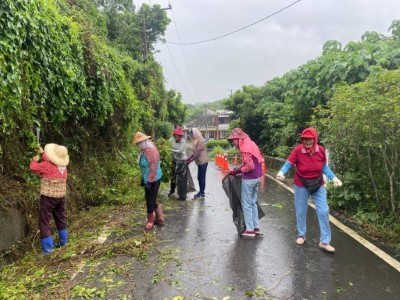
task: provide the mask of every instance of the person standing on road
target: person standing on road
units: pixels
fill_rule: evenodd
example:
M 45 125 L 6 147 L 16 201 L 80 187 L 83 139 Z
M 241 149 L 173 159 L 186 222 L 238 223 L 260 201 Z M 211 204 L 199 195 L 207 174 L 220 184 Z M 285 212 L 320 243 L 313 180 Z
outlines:
M 162 209 L 157 203 L 157 197 L 160 185 L 162 174 L 160 163 L 160 156 L 158 151 L 154 144 L 150 140 L 151 136 L 148 136 L 141 132 L 136 132 L 132 143 L 137 145 L 141 152 L 138 159 L 139 166 L 142 174 L 142 185 L 144 185 L 145 194 L 147 210 L 147 221 L 145 224 L 145 230 L 151 230 L 154 228 L 154 224 L 164 224 L 164 217 Z
M 241 152 L 242 160 L 242 165 L 239 167 L 229 172 L 229 175 L 235 176 L 242 173 L 241 190 L 241 203 L 246 229 L 242 232 L 242 236 L 251 237 L 262 234 L 259 227 L 257 202 L 259 186 L 263 175 L 262 170 L 262 157 L 258 146 L 252 141 L 248 135 L 239 128 L 235 128 L 227 140 L 231 140 L 236 147 Z
M 327 193 L 322 174 L 325 174 L 333 183 L 334 187 L 339 187 L 343 184 L 334 174 L 327 165 L 325 150 L 321 145 L 318 145 L 318 136 L 317 131 L 313 128 L 305 128 L 301 135 L 301 144 L 296 147 L 291 153 L 286 162 L 275 177 L 280 180 L 284 180 L 287 172 L 294 166 L 297 168 L 294 176 L 294 192 L 296 217 L 298 236 L 296 243 L 301 246 L 305 243 L 307 230 L 306 225 L 308 201 L 310 195 L 315 203 L 320 230 L 320 238 L 319 247 L 329 252 L 335 252 L 335 248 L 330 244 L 331 240 L 331 231 L 329 223 L 329 209 L 327 201 Z
M 66 219 L 65 202 L 67 175 L 67 166 L 69 163 L 69 157 L 67 148 L 63 146 L 52 143 L 45 145 L 44 151 L 39 145 L 41 157 L 41 163 L 39 155 L 34 156 L 29 167 L 32 172 L 37 174 L 41 177 L 40 194 L 39 219 L 39 224 L 41 244 L 43 254 L 48 254 L 53 251 L 54 246 L 50 228 L 50 222 L 53 215 L 58 232 L 59 238 L 59 246 L 63 246 L 67 245 L 68 236 Z
M 181 162 L 186 160 L 186 142 L 184 138 L 183 139 L 184 134 L 182 130 L 178 125 L 173 132 L 173 136 L 170 140 L 172 148 L 172 155 L 171 178 L 170 191 L 168 195 L 168 197 L 172 196 L 175 192 L 176 186 L 176 176 L 177 178 L 176 170 L 176 166 L 178 162 Z
M 193 153 L 185 162 L 189 165 L 194 160 L 198 167 L 198 175 L 197 177 L 199 185 L 199 191 L 195 196 L 194 194 L 194 199 L 201 199 L 205 197 L 206 175 L 208 163 L 208 156 L 205 141 L 200 131 L 196 128 L 192 128 L 193 148 Z

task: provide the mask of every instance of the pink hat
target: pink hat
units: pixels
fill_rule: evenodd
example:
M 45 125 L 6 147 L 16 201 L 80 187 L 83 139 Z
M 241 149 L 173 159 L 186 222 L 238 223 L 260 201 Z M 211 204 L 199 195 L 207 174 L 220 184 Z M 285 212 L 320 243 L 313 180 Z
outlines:
M 173 132 L 173 136 L 174 135 L 184 136 L 184 134 L 182 130 L 178 125 Z
M 227 138 L 228 140 L 237 139 L 243 139 L 249 136 L 239 128 L 234 128 L 232 131 L 231 135 Z

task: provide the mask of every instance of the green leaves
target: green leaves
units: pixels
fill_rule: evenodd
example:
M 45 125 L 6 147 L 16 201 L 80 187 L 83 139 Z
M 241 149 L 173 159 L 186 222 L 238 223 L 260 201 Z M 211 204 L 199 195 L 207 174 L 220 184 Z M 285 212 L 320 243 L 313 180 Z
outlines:
M 336 200 L 340 206 L 352 210 L 360 210 L 371 213 L 358 214 L 373 222 L 378 221 L 379 214 L 387 216 L 389 213 L 399 220 L 400 207 L 396 203 L 396 198 L 400 193 L 399 187 L 395 182 L 400 176 L 399 167 L 400 143 L 398 137 L 400 133 L 400 109 L 398 100 L 400 96 L 400 71 L 390 71 L 376 68 L 365 82 L 337 88 L 333 97 L 329 102 L 329 117 L 319 121 L 326 136 L 326 140 L 334 151 L 333 156 L 337 171 L 344 175 L 348 195 L 354 195 L 348 198 L 344 194 Z M 363 201 L 355 205 L 356 199 L 363 199 Z

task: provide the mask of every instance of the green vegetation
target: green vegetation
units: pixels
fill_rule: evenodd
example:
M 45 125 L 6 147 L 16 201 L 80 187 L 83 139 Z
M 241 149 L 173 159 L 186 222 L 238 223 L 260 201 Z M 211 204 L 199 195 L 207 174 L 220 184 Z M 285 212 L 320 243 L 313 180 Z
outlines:
M 184 120 L 186 107 L 181 101 L 180 94 L 165 89 L 161 66 L 155 61 L 151 52 L 156 42 L 161 39 L 170 21 L 159 5 L 149 6 L 145 4 L 137 10 L 130 1 L 102 1 L 88 0 L 66 1 L 23 0 L 19 1 L 4 0 L 0 4 L 0 118 L 2 128 L 0 135 L 1 207 L 17 206 L 26 211 L 37 212 L 38 178 L 29 172 L 28 167 L 30 160 L 37 152 L 36 128 L 40 130 L 40 145 L 53 142 L 67 146 L 71 158 L 69 186 L 68 210 L 72 216 L 80 210 L 94 205 L 119 203 L 133 189 L 138 187 L 140 180 L 139 172 L 134 167 L 138 150 L 130 145 L 134 132 L 140 130 L 151 135 L 160 145 L 164 164 L 168 166 L 170 159 L 169 147 L 162 138 L 169 138 L 172 128 Z M 33 212 L 29 217 L 30 228 L 37 228 L 32 221 L 37 219 Z M 169 179 L 167 171 L 164 180 Z
M 153 58 L 154 45 L 161 40 L 170 21 L 161 6 L 144 4 L 138 9 L 128 0 L 18 0 L 2 0 L 0 4 L 0 122 L 0 208 L 17 207 L 26 212 L 30 232 L 27 239 L 1 254 L 20 261 L 2 269 L 0 280 L 0 299 L 32 299 L 105 298 L 114 285 L 105 277 L 103 287 L 93 287 L 91 281 L 71 288 L 69 279 L 81 263 L 88 265 L 95 260 L 106 260 L 117 254 L 147 261 L 154 236 L 141 230 L 144 214 L 143 191 L 140 187 L 140 171 L 135 167 L 138 149 L 130 144 L 134 132 L 139 130 L 153 136 L 161 155 L 165 183 L 170 177 L 171 152 L 168 139 L 175 124 L 182 124 L 187 113 L 194 114 L 205 106 L 187 106 L 182 103 L 180 93 L 165 89 L 162 68 Z M 358 42 L 352 42 L 343 47 L 338 41 L 326 41 L 321 56 L 280 77 L 269 81 L 262 87 L 246 86 L 222 103 L 207 104 L 209 109 L 225 108 L 234 111 L 232 127 L 241 127 L 271 156 L 286 157 L 297 142 L 300 133 L 305 127 L 314 126 L 318 129 L 322 143 L 331 151 L 331 166 L 344 183 L 343 188 L 333 190 L 329 196 L 331 207 L 351 216 L 372 234 L 400 249 L 400 169 L 399 165 L 400 83 L 400 21 L 394 21 L 390 27 L 391 37 L 367 31 Z M 55 142 L 68 146 L 70 155 L 68 195 L 68 220 L 71 231 L 71 247 L 56 250 L 49 260 L 39 256 L 37 233 L 38 179 L 28 171 L 29 160 L 37 153 L 36 127 L 40 129 L 40 144 Z M 160 254 L 161 263 L 152 281 L 157 283 L 167 261 L 178 263 L 171 250 Z M 213 154 L 228 151 L 228 141 L 208 141 L 208 147 L 213 148 Z M 103 230 L 114 237 L 113 242 L 104 245 L 94 242 Z M 108 273 L 127 273 L 127 266 L 108 266 Z M 267 294 L 262 286 L 253 291 L 248 291 L 246 296 L 258 296 Z M 134 228 L 127 240 L 117 240 L 120 235 Z M 228 154 L 232 156 L 238 152 L 230 147 Z
M 209 140 L 206 145 L 208 150 L 211 150 L 216 147 L 220 147 L 226 150 L 230 148 L 231 146 L 231 145 L 228 140 Z

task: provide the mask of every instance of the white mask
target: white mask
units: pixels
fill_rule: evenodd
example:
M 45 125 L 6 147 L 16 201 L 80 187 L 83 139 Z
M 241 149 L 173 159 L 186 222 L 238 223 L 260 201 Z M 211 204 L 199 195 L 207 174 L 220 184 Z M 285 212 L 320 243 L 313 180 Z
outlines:
M 142 141 L 137 144 L 138 148 L 143 151 L 146 147 L 146 140 L 144 141 Z

